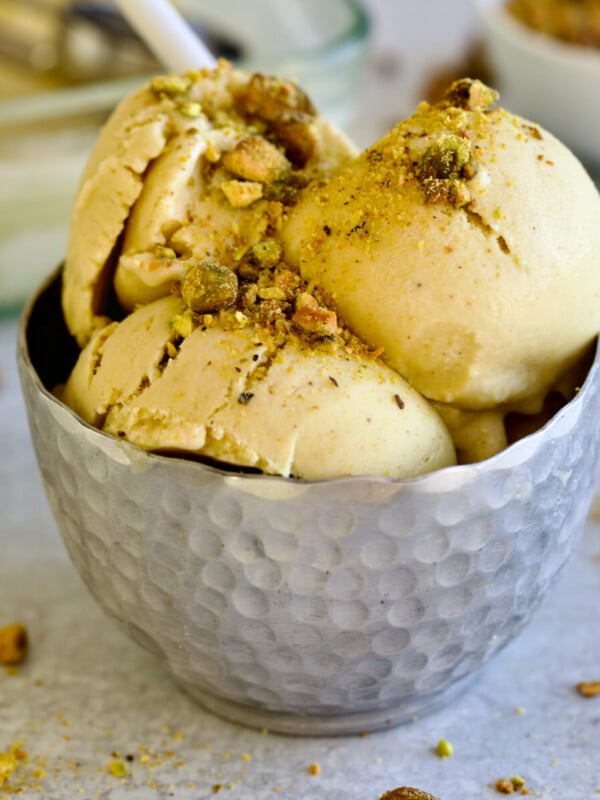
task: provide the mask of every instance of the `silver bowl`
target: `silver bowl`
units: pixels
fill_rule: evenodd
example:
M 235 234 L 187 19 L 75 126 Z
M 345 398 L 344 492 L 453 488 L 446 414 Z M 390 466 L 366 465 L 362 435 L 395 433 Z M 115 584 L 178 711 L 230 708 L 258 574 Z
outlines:
M 543 428 L 483 463 L 449 468 L 411 480 L 355 478 L 308 482 L 239 473 L 194 462 L 150 454 L 88 426 L 51 394 L 50 387 L 66 378 L 77 352 L 60 317 L 60 278 L 55 274 L 32 300 L 22 316 L 18 349 L 20 373 L 33 440 L 48 497 L 70 556 L 98 603 L 132 638 L 165 661 L 178 683 L 209 710 L 245 725 L 296 734 L 351 734 L 397 724 L 436 709 L 464 690 L 478 669 L 521 631 L 571 553 L 582 527 L 592 498 L 600 450 L 600 359 L 598 355 L 579 394 Z

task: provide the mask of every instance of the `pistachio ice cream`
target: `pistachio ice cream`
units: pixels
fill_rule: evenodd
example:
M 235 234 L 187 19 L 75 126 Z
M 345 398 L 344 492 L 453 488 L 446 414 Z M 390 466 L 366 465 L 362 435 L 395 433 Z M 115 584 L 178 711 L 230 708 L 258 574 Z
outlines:
M 208 459 L 280 475 L 314 479 L 365 474 L 405 478 L 455 463 L 454 444 L 439 415 L 404 379 L 381 361 L 379 351 L 363 344 L 339 319 L 327 296 L 285 264 L 279 237 L 290 209 L 308 184 L 322 179 L 358 155 L 353 145 L 316 112 L 307 96 L 293 83 L 262 75 L 247 75 L 221 62 L 216 70 L 160 77 L 122 103 L 105 128 L 85 172 L 74 211 L 63 280 L 63 308 L 67 326 L 84 349 L 62 393 L 63 399 L 89 423 L 148 450 Z
M 555 406 L 547 400 L 557 392 L 566 400 L 575 392 L 589 348 L 600 326 L 600 196 L 579 162 L 559 141 L 538 126 L 493 105 L 498 95 L 476 80 L 456 81 L 438 105 L 425 104 L 362 154 L 315 110 L 309 98 L 291 81 L 238 71 L 222 61 L 216 69 L 159 77 L 124 101 L 105 127 L 84 174 L 74 210 L 63 280 L 63 309 L 67 326 L 83 350 L 62 396 L 87 422 L 147 449 L 209 459 L 274 474 L 312 479 L 361 474 L 408 477 L 455 463 L 482 459 L 502 449 L 520 427 L 505 420 L 515 413 L 529 415 L 529 427 L 541 424 Z
M 292 212 L 283 233 L 287 258 L 306 278 L 323 286 L 331 295 L 337 309 L 348 325 L 372 347 L 382 347 L 384 360 L 430 400 L 436 401 L 452 427 L 466 431 L 474 421 L 480 434 L 466 433 L 470 452 L 480 435 L 479 455 L 488 455 L 505 444 L 502 419 L 509 410 L 535 414 L 562 377 L 582 360 L 600 326 L 600 195 L 580 163 L 564 145 L 537 125 L 493 105 L 497 95 L 477 81 L 465 80 L 455 83 L 438 105 L 421 104 L 414 114 L 330 178 L 310 185 Z
M 183 75 L 158 76 L 122 102 L 104 128 L 85 168 L 72 216 L 64 271 L 63 308 L 66 324 L 81 346 L 112 318 L 107 310 L 115 292 L 119 307 L 126 311 L 169 293 L 198 259 L 216 258 L 235 265 L 247 248 L 280 229 L 286 209 L 304 185 L 357 155 L 355 146 L 316 111 L 307 95 L 291 82 L 236 70 L 224 61 L 214 70 L 201 70 Z
M 280 317 L 269 322 L 245 311 L 233 310 L 180 335 L 190 318 L 183 300 L 170 295 L 142 306 L 126 317 L 98 331 L 84 350 L 66 386 L 63 399 L 86 420 L 109 433 L 156 452 L 202 457 L 278 475 L 320 479 L 355 473 L 408 478 L 455 462 L 453 443 L 435 411 L 399 375 L 368 353 L 360 342 L 337 326 L 334 313 L 317 305 L 313 295 L 304 293 L 291 323 Z M 323 324 L 335 325 L 336 333 L 323 338 L 314 327 Z

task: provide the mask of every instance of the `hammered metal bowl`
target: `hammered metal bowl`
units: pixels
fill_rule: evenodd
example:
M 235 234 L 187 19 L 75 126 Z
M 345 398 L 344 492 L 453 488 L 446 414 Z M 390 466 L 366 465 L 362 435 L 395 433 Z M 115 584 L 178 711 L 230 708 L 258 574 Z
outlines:
M 177 682 L 209 710 L 250 726 L 297 734 L 350 734 L 400 723 L 437 708 L 462 691 L 476 671 L 522 629 L 571 553 L 591 503 L 600 450 L 599 355 L 578 395 L 543 428 L 483 463 L 449 468 L 412 480 L 354 478 L 309 482 L 236 473 L 185 460 L 152 455 L 89 427 L 50 393 L 51 387 L 65 378 L 77 354 L 61 318 L 57 275 L 32 300 L 21 320 L 18 358 L 31 431 L 50 504 L 73 562 L 100 605 L 136 641 L 166 661 Z

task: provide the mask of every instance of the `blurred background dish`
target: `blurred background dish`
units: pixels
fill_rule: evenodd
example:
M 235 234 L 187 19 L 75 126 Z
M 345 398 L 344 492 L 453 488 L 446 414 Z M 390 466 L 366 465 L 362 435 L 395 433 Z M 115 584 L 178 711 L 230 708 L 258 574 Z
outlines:
M 0 0 L 0 314 L 17 310 L 49 268 L 63 258 L 70 210 L 80 175 L 98 130 L 118 101 L 149 76 L 163 71 L 110 2 L 69 2 L 65 0 Z M 216 55 L 229 58 L 242 68 L 279 74 L 297 79 L 328 118 L 347 131 L 357 110 L 370 30 L 369 16 L 357 0 L 295 0 L 283 4 L 270 0 L 219 0 L 180 0 L 176 3 Z
M 527 23 L 510 11 L 506 0 L 471 0 L 480 20 L 486 56 L 505 106 L 541 124 L 563 141 L 592 169 L 600 168 L 600 104 L 597 99 L 600 88 L 600 49 L 582 35 L 580 43 L 565 40 L 558 35 L 574 40 L 574 29 L 579 28 L 580 18 L 588 9 L 590 15 L 589 34 L 598 15 L 598 4 L 565 0 L 534 4 L 533 14 L 526 14 Z M 562 12 L 576 10 L 578 21 Z M 544 12 L 546 19 L 540 16 L 540 11 Z M 554 18 L 548 19 L 548 14 L 554 14 Z

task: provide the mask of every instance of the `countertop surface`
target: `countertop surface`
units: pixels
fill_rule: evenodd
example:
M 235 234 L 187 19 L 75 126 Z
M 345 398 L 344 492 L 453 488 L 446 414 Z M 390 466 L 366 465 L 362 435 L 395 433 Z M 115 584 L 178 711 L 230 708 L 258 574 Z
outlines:
M 9 316 L 0 321 L 0 626 L 17 621 L 27 626 L 32 647 L 25 663 L 16 669 L 0 669 L 0 780 L 4 754 L 17 752 L 17 767 L 0 788 L 0 796 L 57 800 L 119 798 L 202 800 L 216 795 L 248 800 L 282 797 L 286 800 L 375 800 L 383 792 L 398 786 L 415 786 L 446 800 L 464 800 L 499 797 L 495 781 L 521 775 L 531 796 L 550 800 L 589 800 L 600 795 L 600 696 L 584 698 L 574 688 L 579 681 L 600 681 L 600 514 L 593 509 L 576 552 L 525 631 L 482 670 L 468 692 L 444 710 L 401 727 L 368 735 L 343 738 L 296 738 L 245 729 L 207 713 L 178 688 L 162 665 L 123 636 L 95 604 L 70 562 L 46 502 L 29 435 L 16 369 L 17 318 Z M 375 43 L 366 90 L 370 112 L 357 121 L 356 138 L 365 144 L 403 113 L 427 75 L 416 71 L 409 44 L 400 54 L 395 45 L 394 25 L 402 25 L 401 3 L 370 0 L 375 16 Z M 460 33 L 442 48 L 434 35 L 428 38 L 428 50 L 451 62 L 474 34 L 466 2 L 451 3 Z M 453 756 L 441 759 L 435 747 L 442 737 L 453 745 Z M 420 14 L 425 19 L 436 3 L 424 0 Z

